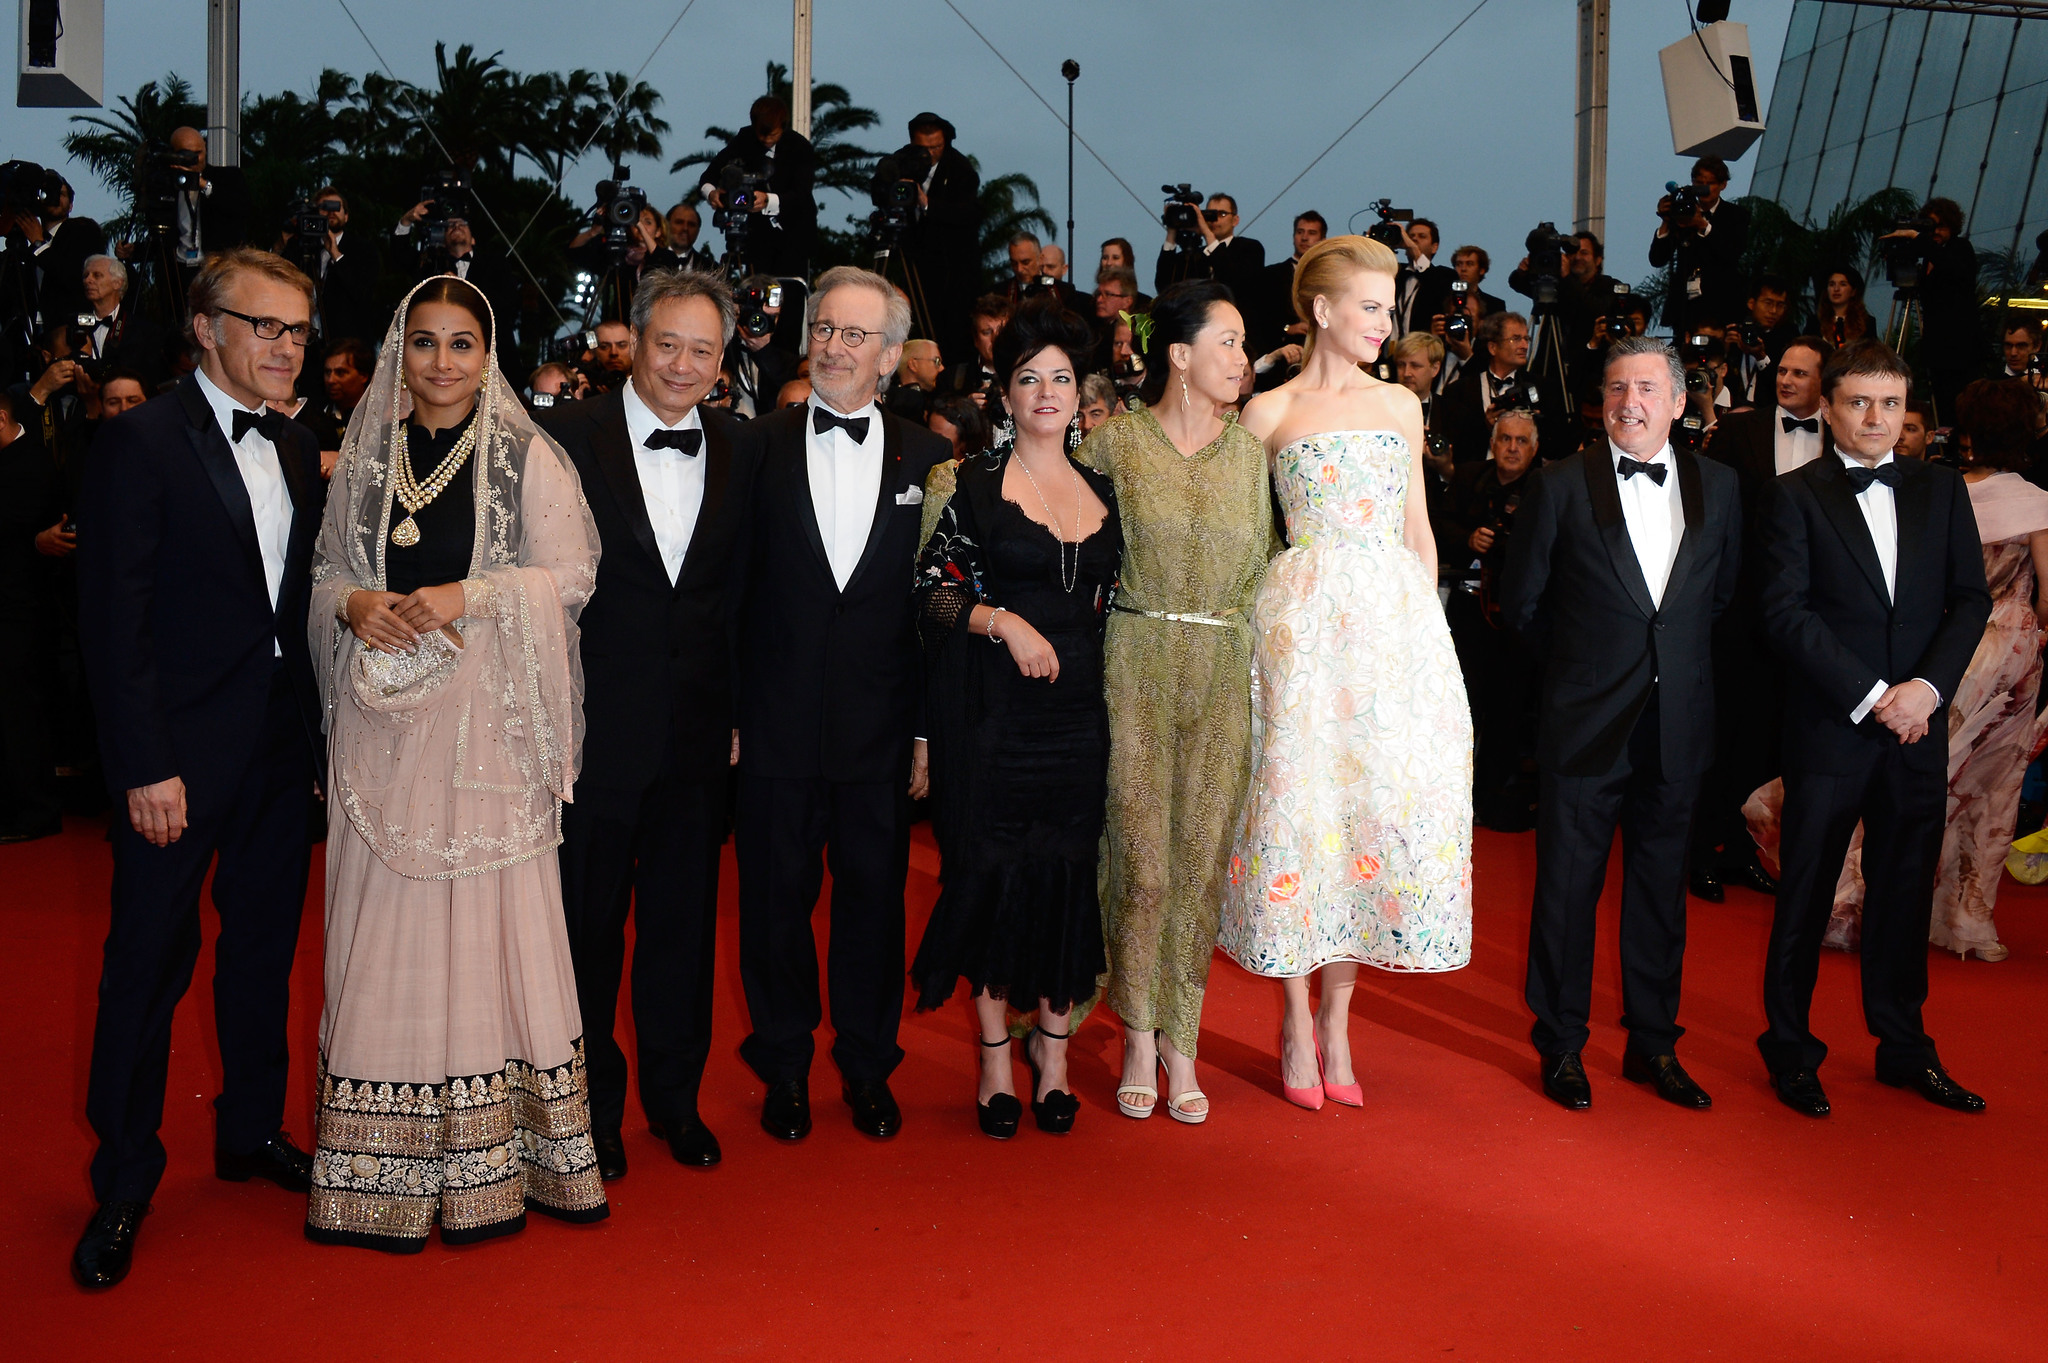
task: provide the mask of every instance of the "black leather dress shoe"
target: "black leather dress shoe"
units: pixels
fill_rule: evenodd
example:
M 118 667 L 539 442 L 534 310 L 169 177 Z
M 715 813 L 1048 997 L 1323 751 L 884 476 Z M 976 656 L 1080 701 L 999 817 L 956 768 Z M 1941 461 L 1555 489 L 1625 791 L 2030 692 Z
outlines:
M 1705 901 L 1718 904 L 1725 902 L 1725 889 L 1722 881 L 1715 871 L 1703 868 L 1695 868 L 1691 871 L 1689 880 L 1691 895 Z
M 1687 1073 L 1673 1055 L 1662 1055 L 1644 1058 L 1631 1053 L 1624 1056 L 1623 1077 L 1631 1081 L 1653 1085 L 1659 1097 L 1678 1106 L 1698 1110 L 1709 1109 L 1712 1104 L 1711 1098 Z
M 601 1181 L 609 1182 L 623 1177 L 627 1172 L 628 1166 L 621 1133 L 618 1128 L 593 1128 L 591 1134 Z
M 253 1152 L 238 1155 L 216 1146 L 215 1163 L 217 1177 L 225 1181 L 246 1182 L 253 1178 L 266 1178 L 289 1191 L 305 1193 L 311 1190 L 312 1157 L 295 1146 L 287 1133 L 280 1131 Z
M 684 1121 L 656 1124 L 652 1129 L 667 1142 L 673 1157 L 678 1163 L 691 1167 L 708 1168 L 716 1166 L 722 1160 L 722 1151 L 716 1138 L 695 1115 Z M 807 1110 L 804 1130 L 809 1130 Z
M 778 1082 L 771 1086 L 764 1101 L 760 1123 L 765 1132 L 780 1140 L 797 1141 L 808 1135 L 813 1127 L 806 1082 L 800 1078 Z
M 150 1209 L 147 1203 L 117 1200 L 101 1204 L 77 1243 L 71 1263 L 72 1275 L 81 1286 L 91 1289 L 104 1289 L 119 1283 L 129 1272 L 136 1235 L 141 1222 Z
M 1824 1118 L 1830 1115 L 1830 1104 L 1816 1073 L 1810 1069 L 1771 1075 L 1771 1082 L 1781 1102 L 1792 1110 L 1813 1118 Z
M 1589 1109 L 1591 1099 L 1590 1087 L 1579 1052 L 1568 1052 L 1561 1055 L 1544 1057 L 1542 1069 L 1542 1088 L 1547 1096 L 1569 1110 L 1579 1111 Z
M 1879 1081 L 1893 1087 L 1912 1088 L 1932 1103 L 1961 1112 L 1980 1112 L 1985 1110 L 1986 1102 L 1982 1097 L 1961 1087 L 1937 1064 L 1904 1071 L 1878 1071 Z
M 1736 870 L 1722 872 L 1721 879 L 1723 883 L 1739 886 L 1767 896 L 1775 896 L 1778 889 L 1777 881 L 1752 857 Z
M 875 1139 L 891 1139 L 900 1129 L 902 1119 L 899 1107 L 885 1080 L 876 1079 L 844 1083 L 841 1096 L 850 1108 L 854 1128 Z

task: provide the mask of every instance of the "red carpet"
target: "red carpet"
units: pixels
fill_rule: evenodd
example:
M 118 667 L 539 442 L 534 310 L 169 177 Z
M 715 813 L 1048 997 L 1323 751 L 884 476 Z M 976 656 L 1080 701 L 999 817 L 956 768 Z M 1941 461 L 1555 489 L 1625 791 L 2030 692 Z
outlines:
M 720 945 L 724 991 L 703 1109 L 727 1156 L 709 1175 L 679 1168 L 644 1130 L 628 1127 L 631 1176 L 611 1187 L 611 1221 L 581 1230 L 536 1217 L 521 1237 L 405 1259 L 311 1245 L 301 1237 L 304 1201 L 266 1184 L 226 1185 L 210 1176 L 211 1099 L 219 1083 L 206 960 L 178 1021 L 165 1135 L 171 1162 L 127 1284 L 90 1298 L 69 1283 L 66 1257 L 90 1210 L 84 1091 L 109 869 L 97 829 L 76 820 L 65 837 L 0 851 L 10 1064 L 0 1091 L 12 1186 L 0 1222 L 8 1358 L 409 1359 L 981 1358 L 1987 1359 L 2048 1358 L 2048 894 L 2006 883 L 1999 922 L 2013 958 L 1993 966 L 1936 955 L 1928 1023 L 1954 1073 L 1990 1099 L 1985 1116 L 1956 1116 L 1874 1082 L 1850 956 L 1826 954 L 1816 1027 L 1835 1048 L 1826 1075 L 1836 1115 L 1818 1123 L 1783 1110 L 1769 1094 L 1754 1047 L 1768 903 L 1740 890 L 1725 907 L 1693 904 L 1682 1053 L 1718 1106 L 1685 1113 L 1622 1081 L 1613 922 L 1603 922 L 1590 1114 L 1566 1114 L 1539 1096 L 1520 996 L 1533 840 L 1480 833 L 1476 962 L 1448 977 L 1365 976 L 1354 1004 L 1353 1040 L 1368 1108 L 1301 1112 L 1280 1101 L 1275 1057 L 1279 989 L 1219 960 L 1212 979 L 1201 1059 L 1216 1115 L 1202 1128 L 1120 1118 L 1112 1104 L 1117 1048 L 1109 1018 L 1092 1019 L 1076 1040 L 1073 1070 L 1084 1108 L 1075 1135 L 988 1142 L 972 1123 L 973 1058 L 964 1005 L 905 1020 L 901 1137 L 875 1145 L 850 1130 L 820 1038 L 814 1136 L 784 1149 L 754 1125 L 760 1088 L 734 1055 L 744 1016 L 735 967 L 730 861 Z M 286 1124 L 310 1145 L 312 1056 L 321 991 L 317 864 L 293 991 L 296 1095 Z M 911 882 L 913 944 L 934 891 L 935 855 L 921 833 Z

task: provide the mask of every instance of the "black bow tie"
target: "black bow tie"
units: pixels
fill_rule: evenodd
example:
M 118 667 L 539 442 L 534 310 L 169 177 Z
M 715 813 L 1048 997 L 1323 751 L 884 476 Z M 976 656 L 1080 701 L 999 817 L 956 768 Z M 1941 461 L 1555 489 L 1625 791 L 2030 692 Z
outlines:
M 259 413 L 251 413 L 239 410 L 232 413 L 231 443 L 238 443 L 253 429 L 274 443 L 281 433 L 283 426 L 288 419 L 273 410 L 267 409 Z
M 1661 461 L 1642 461 L 1623 455 L 1618 459 L 1618 470 L 1621 477 L 1625 480 L 1633 477 L 1639 473 L 1646 475 L 1661 487 L 1665 483 L 1669 469 L 1667 464 Z
M 1782 430 L 1786 433 L 1790 433 L 1796 430 L 1803 430 L 1817 435 L 1819 431 L 1819 424 L 1817 418 L 1799 419 L 1788 415 L 1781 417 Z
M 1900 475 L 1897 463 L 1889 463 L 1872 468 L 1859 465 L 1844 465 L 1844 472 L 1854 490 L 1858 495 L 1867 490 L 1874 481 L 1895 489 L 1899 486 Z
M 451 257 L 452 261 L 457 263 L 470 261 L 474 258 L 471 253 L 465 253 Z
M 870 418 L 865 416 L 857 417 L 843 417 L 821 406 L 813 406 L 813 429 L 816 434 L 823 435 L 836 426 L 844 429 L 856 443 L 864 443 L 870 426 Z
M 703 432 L 698 429 L 667 429 L 657 430 L 650 434 L 642 444 L 649 450 L 674 449 L 686 456 L 696 456 L 703 444 Z

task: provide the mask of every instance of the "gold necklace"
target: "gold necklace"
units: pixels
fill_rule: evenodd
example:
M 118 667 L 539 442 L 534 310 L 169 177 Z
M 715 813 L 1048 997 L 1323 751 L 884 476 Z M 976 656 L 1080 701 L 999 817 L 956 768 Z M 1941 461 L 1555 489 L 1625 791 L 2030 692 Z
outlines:
M 424 484 L 415 478 L 411 465 L 408 438 L 405 448 L 394 461 L 394 494 L 409 514 L 389 532 L 392 543 L 401 547 L 410 547 L 420 543 L 421 533 L 413 516 L 436 498 L 459 473 L 475 446 L 480 422 L 474 418 Z

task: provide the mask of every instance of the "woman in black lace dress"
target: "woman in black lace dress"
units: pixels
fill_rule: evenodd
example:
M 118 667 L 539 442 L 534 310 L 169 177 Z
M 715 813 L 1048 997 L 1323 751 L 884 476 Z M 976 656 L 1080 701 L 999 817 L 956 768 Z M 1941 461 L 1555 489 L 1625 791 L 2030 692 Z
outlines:
M 1016 424 L 1014 438 L 965 461 L 919 564 L 917 580 L 927 661 L 933 820 L 943 859 L 943 887 L 912 968 L 922 1010 L 945 1003 L 962 977 L 968 981 L 983 1048 L 977 1113 L 983 1132 L 1001 1139 L 1014 1134 L 1023 1110 L 1013 1091 L 1005 1003 L 1039 1011 L 1025 1054 L 1034 1074 L 1033 1112 L 1042 1131 L 1067 1132 L 1079 1108 L 1066 1080 L 1067 1026 L 1073 1006 L 1091 997 L 1105 962 L 1097 889 L 1097 851 L 1102 829 L 1109 736 L 1102 681 L 1102 628 L 1122 548 L 1110 480 L 1072 461 L 1080 381 L 1075 362 L 1090 342 L 1079 318 L 1047 299 L 1021 307 L 996 343 L 994 363 Z

